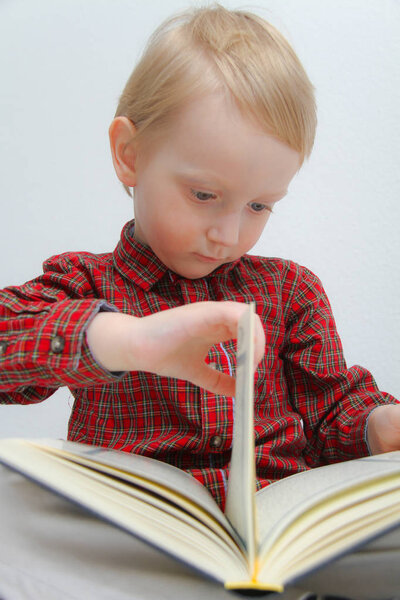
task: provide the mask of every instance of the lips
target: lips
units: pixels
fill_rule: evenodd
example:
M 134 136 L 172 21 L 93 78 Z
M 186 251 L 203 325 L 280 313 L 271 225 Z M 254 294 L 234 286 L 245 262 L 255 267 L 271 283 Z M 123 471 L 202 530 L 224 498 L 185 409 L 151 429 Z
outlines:
M 224 259 L 207 256 L 197 253 L 195 253 L 195 256 L 199 259 L 204 262 L 214 263 L 224 261 Z

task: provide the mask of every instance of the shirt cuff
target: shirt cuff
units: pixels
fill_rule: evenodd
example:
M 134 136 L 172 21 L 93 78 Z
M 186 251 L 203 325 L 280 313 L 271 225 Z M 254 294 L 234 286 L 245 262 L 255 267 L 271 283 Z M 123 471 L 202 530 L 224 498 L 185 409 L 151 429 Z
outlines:
M 47 368 L 54 378 L 60 378 L 60 383 L 70 386 L 79 387 L 101 383 L 116 382 L 126 373 L 122 372 L 111 373 L 95 360 L 86 341 L 86 330 L 97 314 L 102 311 L 113 312 L 118 312 L 117 308 L 103 300 L 95 301 L 91 300 L 69 301 L 57 303 L 57 308 L 43 323 L 39 333 L 40 344 L 35 349 L 34 358 L 40 366 L 42 364 Z
M 111 373 L 97 363 L 90 351 L 86 341 L 86 329 L 100 310 L 118 312 L 117 308 L 101 299 L 84 299 L 76 300 L 66 299 L 55 303 L 50 309 L 40 315 L 30 315 L 30 329 L 24 328 L 11 332 L 7 340 L 7 346 L 1 357 L 2 369 L 2 388 L 12 390 L 31 385 L 57 388 L 62 386 L 77 387 L 86 387 L 104 383 L 112 383 L 124 376 L 124 373 Z
M 363 435 L 364 441 L 365 444 L 368 452 L 368 455 L 372 456 L 372 452 L 368 441 L 368 435 L 367 437 L 368 429 L 368 422 L 371 415 L 374 410 L 379 407 L 374 407 L 373 409 L 369 411 L 365 420 Z
M 371 413 L 378 406 L 372 406 L 361 412 L 358 412 L 349 419 L 348 419 L 343 432 L 344 436 L 342 438 L 343 442 L 342 447 L 347 449 L 347 453 L 345 459 L 367 456 L 371 454 L 367 439 L 367 434 L 368 420 Z

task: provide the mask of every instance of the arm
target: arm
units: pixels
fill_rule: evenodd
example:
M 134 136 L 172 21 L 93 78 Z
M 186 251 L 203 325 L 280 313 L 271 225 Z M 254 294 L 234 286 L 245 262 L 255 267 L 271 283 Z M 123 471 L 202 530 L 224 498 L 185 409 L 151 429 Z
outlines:
M 230 302 L 199 302 L 156 313 L 143 318 L 137 318 L 122 314 L 103 313 L 98 315 L 89 326 L 87 333 L 87 339 L 93 354 L 104 367 L 110 370 L 149 371 L 159 375 L 187 380 L 216 394 L 233 396 L 235 392 L 235 379 L 206 365 L 205 360 L 211 347 L 220 342 L 236 338 L 238 321 L 246 305 L 242 303 Z M 265 340 L 263 328 L 260 320 L 257 316 L 255 331 L 255 369 L 264 354 Z
M 89 324 L 100 310 L 116 310 L 103 300 L 95 298 L 88 281 L 71 262 L 63 258 L 59 258 L 52 261 L 50 266 L 43 275 L 19 287 L 11 287 L 0 291 L 0 402 L 24 404 L 41 401 L 53 393 L 56 388 L 65 385 L 80 387 L 92 384 L 95 380 L 107 382 L 116 380 L 116 376 L 104 370 L 93 358 L 86 343 L 84 333 Z
M 393 397 L 379 390 L 371 374 L 365 369 L 357 365 L 347 369 L 344 357 L 341 342 L 337 332 L 329 301 L 318 278 L 306 269 L 299 267 L 300 271 L 290 302 L 290 309 L 287 316 L 287 325 L 285 343 L 282 353 L 285 365 L 285 372 L 294 408 L 302 415 L 307 441 L 305 454 L 310 465 L 315 466 L 329 462 L 335 462 L 369 454 L 366 434 L 367 423 L 371 412 L 376 407 L 398 402 Z
M 125 374 L 110 372 L 140 370 L 188 380 L 217 393 L 234 395 L 234 379 L 207 367 L 204 360 L 210 347 L 219 342 L 236 337 L 237 322 L 245 306 L 240 303 L 220 302 L 202 303 L 175 308 L 143 318 L 112 312 L 113 308 L 104 301 L 95 297 L 89 281 L 76 265 L 60 256 L 42 276 L 18 288 L 9 288 L 0 292 L 0 387 L 2 403 L 22 403 L 37 402 L 47 397 L 59 386 L 83 387 L 97 383 L 112 382 Z M 261 359 L 264 349 L 264 334 L 259 320 L 256 332 L 257 361 Z

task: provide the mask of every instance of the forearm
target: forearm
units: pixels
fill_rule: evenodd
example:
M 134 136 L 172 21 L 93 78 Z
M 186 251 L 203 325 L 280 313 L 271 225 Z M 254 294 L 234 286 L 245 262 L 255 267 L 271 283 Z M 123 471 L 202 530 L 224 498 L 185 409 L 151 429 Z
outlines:
M 140 370 L 139 356 L 140 346 L 137 355 L 134 351 L 135 346 L 134 342 L 138 335 L 139 318 L 121 313 L 103 312 L 97 314 L 88 327 L 86 331 L 86 339 L 90 350 L 95 360 L 109 371 L 115 372 Z
M 380 391 L 371 373 L 358 365 L 348 368 L 344 359 L 342 346 L 328 300 L 319 279 L 305 269 L 294 298 L 286 333 L 286 343 L 282 352 L 285 362 L 285 372 L 294 407 L 303 419 L 308 443 L 306 453 L 311 465 L 316 466 L 325 462 L 334 462 L 365 455 L 369 453 L 366 435 L 367 424 L 372 411 L 385 404 L 396 403 L 396 399 L 389 394 Z M 376 447 L 376 441 L 371 439 L 370 446 Z
M 384 451 L 383 449 L 378 450 L 377 441 L 371 434 L 376 417 L 382 410 L 391 407 L 390 402 L 396 403 L 395 398 L 378 389 L 370 373 L 360 367 L 353 367 L 343 372 L 340 381 L 341 388 L 336 387 L 331 390 L 336 392 L 337 399 L 325 413 L 321 413 L 321 420 L 315 428 L 312 440 L 313 449 L 316 454 L 316 465 L 321 460 L 329 462 L 333 462 L 355 458 Z M 347 385 L 347 381 L 352 383 Z
M 217 371 L 206 365 L 206 359 L 211 348 L 217 343 L 236 338 L 239 319 L 246 309 L 246 305 L 242 303 L 226 302 L 199 302 L 163 311 L 139 318 L 123 314 L 111 313 L 98 314 L 88 326 L 86 339 L 92 354 L 96 361 L 110 371 L 147 371 L 163 376 L 186 380 L 220 395 L 234 396 L 235 391 L 235 382 L 232 376 Z M 263 356 L 265 344 L 265 337 L 260 319 L 256 317 L 254 331 L 255 353 L 254 370 Z

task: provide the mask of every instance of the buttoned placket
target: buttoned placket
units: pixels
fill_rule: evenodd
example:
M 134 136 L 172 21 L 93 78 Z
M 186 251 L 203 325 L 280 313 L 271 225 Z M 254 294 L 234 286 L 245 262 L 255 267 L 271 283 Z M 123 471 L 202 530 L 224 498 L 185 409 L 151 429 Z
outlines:
M 229 422 L 233 423 L 233 413 L 234 399 L 215 395 L 201 388 L 200 393 L 201 419 L 204 441 L 209 452 L 209 468 L 218 468 L 218 458 L 221 453 L 231 449 L 231 440 L 232 434 L 229 430 Z M 175 283 L 184 304 L 202 301 L 208 301 L 213 300 L 206 278 L 191 280 L 171 277 L 171 282 Z M 209 365 L 233 376 L 233 366 L 231 358 L 223 343 L 219 343 L 209 352 Z M 226 491 L 227 482 L 224 469 L 220 469 L 222 474 Z

